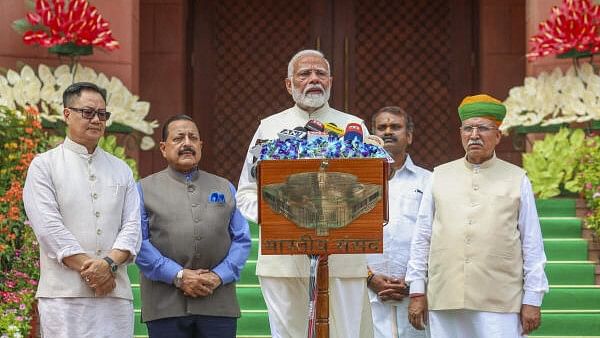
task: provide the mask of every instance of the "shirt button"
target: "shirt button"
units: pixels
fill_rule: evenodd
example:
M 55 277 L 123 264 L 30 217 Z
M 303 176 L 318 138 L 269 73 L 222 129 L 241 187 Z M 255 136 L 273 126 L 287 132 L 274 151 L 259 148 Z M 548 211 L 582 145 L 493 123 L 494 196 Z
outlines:
M 94 181 L 96 178 L 96 176 L 92 174 L 92 175 L 89 176 L 89 180 Z
M 88 158 L 87 162 L 90 163 L 92 163 L 92 158 L 90 158 L 92 157 Z
M 465 261 L 465 263 L 470 263 L 470 259 L 468 258 L 466 258 Z
M 97 229 L 97 235 L 101 235 L 102 231 L 101 229 Z
M 96 217 L 100 217 L 100 212 L 98 211 L 96 211 L 95 214 Z
M 474 190 L 478 190 L 480 188 L 476 185 L 474 185 L 473 188 Z
M 102 252 L 99 248 L 96 252 L 96 255 L 99 256 L 100 256 Z
M 93 199 L 97 199 L 98 198 L 98 194 L 97 193 L 93 193 L 92 195 Z
M 195 188 L 192 186 L 188 186 L 187 191 L 191 193 L 192 192 L 194 192 Z
M 198 204 L 194 203 L 193 202 L 192 207 L 196 208 L 194 207 L 198 207 Z
M 471 225 L 473 224 L 473 221 L 472 220 L 468 220 L 468 224 Z
M 199 218 L 195 218 L 197 219 L 193 219 L 195 220 L 193 221 L 197 223 L 201 221 L 200 220 Z
M 477 203 L 475 202 L 471 202 L 471 206 L 473 207 L 477 206 Z

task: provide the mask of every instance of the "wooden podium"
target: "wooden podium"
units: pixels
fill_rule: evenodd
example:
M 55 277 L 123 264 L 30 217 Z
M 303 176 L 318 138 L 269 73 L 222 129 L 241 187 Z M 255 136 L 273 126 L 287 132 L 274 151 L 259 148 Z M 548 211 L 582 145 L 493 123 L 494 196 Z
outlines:
M 328 254 L 362 254 L 383 252 L 383 227 L 388 221 L 387 184 L 389 166 L 384 159 L 365 158 L 349 159 L 264 160 L 259 163 L 257 180 L 258 190 L 258 222 L 261 228 L 261 255 L 321 255 L 318 270 L 318 289 L 316 318 L 316 334 L 318 338 L 329 337 Z

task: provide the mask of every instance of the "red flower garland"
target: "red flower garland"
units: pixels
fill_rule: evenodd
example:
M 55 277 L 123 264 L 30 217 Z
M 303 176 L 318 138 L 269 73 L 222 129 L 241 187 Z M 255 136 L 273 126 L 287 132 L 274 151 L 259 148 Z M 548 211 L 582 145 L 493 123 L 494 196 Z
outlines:
M 539 24 L 539 33 L 530 39 L 531 49 L 527 56 L 530 61 L 540 57 L 551 55 L 556 55 L 566 57 L 575 57 L 579 55 L 588 55 L 600 52 L 600 5 L 594 5 L 588 0 L 564 0 L 561 6 L 553 6 L 550 19 Z
M 24 43 L 29 45 L 34 44 L 38 44 L 44 47 L 51 47 L 71 43 L 80 46 L 93 46 L 103 48 L 109 51 L 119 48 L 119 43 L 112 37 L 112 33 L 109 28 L 109 24 L 99 13 L 96 7 L 92 6 L 85 0 L 70 0 L 67 7 L 64 0 L 36 0 L 35 7 L 35 12 L 31 12 L 27 14 L 27 20 L 34 28 L 25 32 L 23 38 Z

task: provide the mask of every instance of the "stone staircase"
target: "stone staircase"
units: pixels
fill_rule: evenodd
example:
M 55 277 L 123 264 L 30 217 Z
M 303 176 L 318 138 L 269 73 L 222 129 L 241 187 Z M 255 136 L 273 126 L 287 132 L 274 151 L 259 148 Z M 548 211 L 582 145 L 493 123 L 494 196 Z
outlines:
M 546 269 L 551 291 L 545 296 L 542 308 L 542 326 L 531 336 L 540 337 L 600 337 L 600 285 L 596 285 L 596 269 L 597 258 L 588 256 L 589 240 L 582 238 L 582 223 L 580 218 L 576 217 L 576 203 L 574 199 L 537 200 L 548 263 Z M 255 273 L 258 245 L 258 228 L 256 224 L 251 224 L 252 240 L 252 251 L 237 287 L 238 300 L 242 309 L 242 316 L 238 321 L 238 338 L 268 338 L 270 334 L 266 308 Z M 137 269 L 133 264 L 128 270 L 133 285 L 135 309 L 135 337 L 147 337 L 146 326 L 140 320 L 139 278 Z

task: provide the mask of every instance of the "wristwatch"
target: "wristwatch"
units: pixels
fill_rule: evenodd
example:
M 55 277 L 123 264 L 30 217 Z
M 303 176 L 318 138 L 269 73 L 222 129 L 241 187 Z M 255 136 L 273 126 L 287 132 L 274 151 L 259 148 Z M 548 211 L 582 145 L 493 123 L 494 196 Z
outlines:
M 177 274 L 173 282 L 174 285 L 178 288 L 182 287 L 181 286 L 183 275 L 183 269 L 177 273 Z
M 114 274 L 117 272 L 118 266 L 110 257 L 107 256 L 102 258 L 109 264 L 110 271 Z

